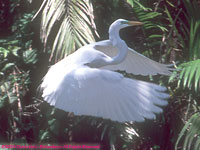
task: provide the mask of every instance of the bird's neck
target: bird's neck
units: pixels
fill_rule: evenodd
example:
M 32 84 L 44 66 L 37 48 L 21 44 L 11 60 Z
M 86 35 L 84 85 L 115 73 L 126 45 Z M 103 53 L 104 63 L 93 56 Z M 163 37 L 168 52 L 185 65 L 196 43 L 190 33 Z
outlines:
M 110 65 L 113 65 L 118 64 L 122 62 L 123 62 L 123 61 L 127 55 L 128 51 L 128 48 L 125 42 L 120 38 L 119 34 L 119 30 L 113 30 L 115 31 L 109 30 L 109 40 L 112 42 L 113 46 L 117 48 L 118 52 L 118 54 L 112 58 L 112 62 L 111 60 Z
M 117 42 L 121 40 L 119 33 L 119 30 L 114 30 L 110 29 L 109 32 L 109 40 L 112 42 L 113 46 L 117 45 Z

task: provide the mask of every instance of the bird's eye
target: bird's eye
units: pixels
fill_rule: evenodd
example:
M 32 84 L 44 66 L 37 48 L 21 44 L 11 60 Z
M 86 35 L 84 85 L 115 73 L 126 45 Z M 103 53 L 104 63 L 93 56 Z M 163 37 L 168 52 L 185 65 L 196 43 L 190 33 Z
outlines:
M 129 22 L 125 20 L 120 22 L 122 23 L 120 24 L 127 24 Z

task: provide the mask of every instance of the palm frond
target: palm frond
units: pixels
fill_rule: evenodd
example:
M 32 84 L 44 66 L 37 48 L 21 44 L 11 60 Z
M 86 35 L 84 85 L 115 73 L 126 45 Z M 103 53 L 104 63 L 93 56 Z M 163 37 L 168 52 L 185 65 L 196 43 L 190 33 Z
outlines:
M 180 72 L 178 82 L 178 88 L 182 87 L 184 88 L 195 89 L 196 93 L 199 89 L 200 85 L 200 34 L 199 36 L 200 28 L 200 16 L 196 14 L 200 14 L 200 10 L 199 8 L 196 0 L 191 1 L 193 2 L 187 0 L 183 0 L 183 2 L 185 9 L 181 9 L 179 12 L 182 13 L 186 19 L 186 20 L 182 19 L 179 15 L 179 13 L 178 13 L 174 19 L 172 17 L 170 13 L 166 7 L 165 11 L 168 16 L 170 22 L 173 26 L 173 29 L 176 33 L 181 44 L 180 43 L 181 48 L 189 53 L 188 58 L 191 61 L 179 65 L 178 69 Z M 178 21 L 181 25 L 179 28 L 175 26 L 175 22 L 176 24 Z M 171 76 L 170 81 L 172 81 L 173 80 L 175 76 Z M 174 74 L 178 74 L 177 70 Z
M 155 29 L 159 29 L 163 32 L 168 30 L 162 25 L 157 24 L 159 23 L 155 23 L 155 19 L 158 19 L 158 17 L 162 17 L 162 13 L 158 12 L 159 11 L 154 11 L 153 9 L 149 7 L 145 7 L 145 5 L 141 2 L 138 0 L 127 0 L 127 1 L 133 8 L 133 10 L 137 16 L 138 20 L 144 23 L 143 28 L 144 26 L 144 30 Z M 160 35 L 155 35 L 155 36 L 151 34 L 151 35 L 150 35 L 152 39 L 152 36 L 153 36 L 157 38 L 158 36 L 160 39 Z
M 55 53 L 56 57 L 55 55 L 56 60 L 60 59 L 76 50 L 78 48 L 88 43 L 94 42 L 95 41 L 94 34 L 98 35 L 96 31 L 96 29 L 93 18 L 93 9 L 92 5 L 89 0 L 80 1 L 78 0 L 45 0 L 41 7 L 44 7 L 42 15 L 41 30 L 41 38 L 45 46 L 46 46 L 50 34 L 55 27 L 59 29 L 56 36 L 54 40 L 53 47 L 51 52 L 50 61 L 54 55 Z M 60 25 L 59 23 L 60 20 Z
M 145 38 L 143 49 L 146 49 L 146 55 L 148 55 L 153 52 L 151 51 L 157 51 L 158 49 L 162 50 L 160 51 L 165 50 L 161 48 L 164 42 L 163 43 L 163 38 L 164 38 L 166 33 L 168 30 L 166 25 L 162 23 L 161 24 L 161 20 L 165 20 L 166 18 L 164 17 L 162 8 L 156 9 L 153 3 L 157 3 L 154 0 L 151 4 L 147 1 L 131 0 L 126 0 L 128 1 L 126 2 L 132 6 L 134 15 L 136 16 L 138 20 L 144 23 L 144 24 L 142 27 Z M 164 60 L 163 58 L 162 61 Z
M 198 60 L 191 61 L 184 63 L 183 63 L 180 65 L 178 67 L 176 72 L 174 72 L 174 75 L 170 77 L 169 82 L 171 82 L 176 78 L 179 71 L 180 71 L 178 82 L 178 86 L 176 87 L 180 88 L 180 87 L 192 89 L 193 88 L 197 93 L 200 88 L 200 59 L 196 59 Z
M 188 121 L 183 128 L 180 133 L 176 142 L 175 149 L 175 150 L 182 149 L 188 150 L 192 149 L 195 150 L 199 150 L 200 148 L 200 133 L 199 135 L 200 131 L 200 113 L 195 113 Z M 183 146 L 181 147 L 179 146 L 181 142 L 182 144 L 183 142 Z

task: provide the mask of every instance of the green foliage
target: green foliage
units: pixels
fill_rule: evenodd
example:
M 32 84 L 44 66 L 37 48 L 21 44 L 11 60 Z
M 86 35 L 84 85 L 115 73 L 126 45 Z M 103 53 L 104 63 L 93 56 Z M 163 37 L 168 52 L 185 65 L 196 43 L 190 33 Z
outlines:
M 178 13 L 174 20 L 171 15 L 167 9 L 166 10 L 167 14 L 170 19 L 170 21 L 173 25 L 174 30 L 178 36 L 179 40 L 181 43 L 182 48 L 184 51 L 188 51 L 189 55 L 188 59 L 192 61 L 183 63 L 178 66 L 178 71 L 181 70 L 179 75 L 178 84 L 178 88 L 183 87 L 183 88 L 187 87 L 190 89 L 193 87 L 197 93 L 200 86 L 199 84 L 200 74 L 200 59 L 199 61 L 200 55 L 200 34 L 199 36 L 200 28 L 200 19 L 199 15 L 195 15 L 200 13 L 200 10 L 196 1 L 195 0 L 191 2 L 186 0 L 184 0 L 184 5 L 186 9 L 183 13 L 185 18 L 186 18 L 187 22 L 179 17 L 180 13 Z M 178 31 L 178 29 L 175 25 L 178 20 L 182 25 Z M 175 76 L 170 77 L 170 82 L 173 81 L 173 80 Z M 186 25 L 189 24 L 189 26 Z M 177 73 L 178 72 L 174 73 L 177 74 Z
M 161 43 L 162 45 L 162 40 L 164 37 L 164 35 L 168 30 L 163 22 L 163 24 L 161 24 L 161 21 L 165 21 L 165 16 L 164 16 L 162 8 L 160 6 L 159 9 L 157 9 L 153 6 L 153 2 L 149 3 L 148 1 L 130 0 L 127 0 L 128 3 L 133 7 L 133 11 L 135 14 L 138 20 L 144 23 L 143 27 L 143 31 L 145 35 L 146 41 L 144 44 L 148 50 L 154 48 L 154 50 L 160 48 Z M 154 1 L 155 5 L 156 4 L 160 2 Z
M 170 77 L 169 82 L 173 82 L 176 78 L 178 75 L 179 72 L 179 75 L 177 87 L 179 88 L 184 87 L 182 88 L 186 88 L 186 87 L 191 90 L 193 89 L 197 92 L 199 91 L 200 85 L 200 59 L 196 59 L 198 60 L 191 61 L 184 63 L 183 63 L 180 65 L 178 67 L 176 72 L 174 72 L 174 75 Z
M 200 128 L 200 115 L 199 113 L 195 113 L 195 114 L 191 116 L 191 118 L 187 121 L 185 125 L 181 131 L 178 138 L 176 142 L 175 149 L 176 150 L 180 149 L 180 143 L 184 142 L 183 143 L 181 149 L 190 150 L 190 149 L 195 150 L 199 150 L 200 148 L 200 138 L 199 134 Z M 181 141 L 182 140 L 184 141 Z
M 0 39 L 0 111 L 1 115 L 0 118 L 0 122 L 2 122 L 0 126 L 0 141 L 7 143 L 11 142 L 16 143 L 26 142 L 25 135 L 22 134 L 27 128 L 24 127 L 24 123 L 22 118 L 23 112 L 23 99 L 29 89 L 30 81 L 31 83 L 29 74 L 32 67 L 37 61 L 37 57 L 36 50 L 32 48 L 32 43 L 33 33 L 30 29 L 30 22 L 34 12 L 30 13 L 26 13 L 22 14 L 21 18 L 15 20 L 12 26 L 11 26 L 13 33 L 3 39 Z M 31 67 L 27 65 L 32 65 Z M 13 4 L 15 4 L 16 0 Z
M 183 62 L 179 65 L 178 65 L 177 69 L 168 81 L 172 82 L 177 81 L 177 89 L 184 89 L 188 88 L 189 95 L 193 100 L 188 102 L 188 106 L 190 106 L 196 98 L 195 108 L 199 108 L 198 99 L 199 92 L 200 86 L 200 37 L 199 33 L 200 31 L 200 19 L 199 15 L 200 11 L 199 6 L 196 0 L 193 1 L 183 0 L 183 5 L 185 9 L 179 9 L 179 12 L 175 16 L 166 8 L 165 8 L 170 22 L 173 30 L 176 34 L 179 42 L 179 48 L 185 52 L 185 58 Z M 195 113 L 185 124 L 176 142 L 175 148 L 178 149 L 182 146 L 181 150 L 182 149 L 195 149 L 195 150 L 200 148 L 200 139 L 198 134 L 200 131 L 199 125 L 200 119 L 199 113 Z M 172 3 L 171 6 L 177 8 Z M 191 61 L 185 61 L 189 59 Z M 188 111 L 192 111 L 189 108 Z M 198 110 L 192 110 L 195 112 Z
M 56 34 L 57 34 L 53 43 L 53 47 L 51 51 L 50 61 L 54 55 L 55 53 L 55 56 L 56 60 L 62 58 L 66 55 L 68 55 L 73 52 L 78 48 L 88 43 L 94 42 L 95 40 L 93 34 L 94 33 L 96 33 L 96 28 L 93 19 L 93 9 L 92 5 L 89 0 L 82 1 L 76 0 L 67 1 L 63 0 L 48 0 L 43 2 L 43 4 L 41 8 L 44 7 L 42 15 L 41 36 L 42 40 L 46 46 L 47 40 L 52 30 L 55 25 L 58 31 Z M 56 24 L 59 20 L 60 22 L 61 20 L 60 25 Z
M 190 60 L 194 60 L 200 58 L 200 35 L 198 34 L 200 31 L 200 16 L 196 14 L 200 14 L 200 10 L 198 4 L 196 0 L 192 1 L 192 2 L 187 0 L 183 0 L 185 9 L 186 10 L 180 9 L 174 19 L 166 7 L 165 10 L 169 18 L 170 23 L 173 25 L 173 29 L 176 33 L 180 42 L 181 49 L 185 50 L 183 51 L 188 51 L 189 56 L 188 59 Z M 181 24 L 181 26 L 176 26 L 177 22 L 179 24 Z M 185 16 L 183 17 L 179 16 L 181 15 Z M 171 5 L 174 7 L 176 6 Z
M 13 85 L 14 83 L 19 81 L 26 90 L 25 86 L 23 86 L 23 81 L 25 85 L 29 84 L 29 78 L 27 74 L 28 74 L 29 70 L 23 71 L 20 67 L 25 64 L 35 64 L 37 60 L 36 50 L 33 49 L 31 45 L 32 45 L 32 40 L 30 39 L 32 35 L 32 34 L 28 29 L 28 24 L 34 13 L 30 14 L 24 14 L 24 16 L 19 20 L 14 23 L 13 28 L 15 28 L 15 34 L 10 36 L 6 39 L 4 39 L 0 40 L 0 55 L 1 59 L 0 64 L 0 72 L 2 76 L 2 83 L 1 89 L 4 89 L 4 90 L 0 90 L 2 95 L 3 93 L 8 96 L 13 93 L 12 91 Z M 10 94 L 5 94 L 5 92 L 9 92 L 3 88 L 2 86 L 5 84 L 10 86 L 6 88 L 11 90 Z
M 189 56 L 190 60 L 191 60 L 195 59 L 200 58 L 200 35 L 198 34 L 200 31 L 200 16 L 198 15 L 200 12 L 200 10 L 198 4 L 196 0 L 192 1 L 192 2 L 188 0 L 184 0 L 184 5 L 186 8 L 186 10 L 187 14 L 185 15 L 190 27 L 189 30 L 189 36 L 188 42 L 189 40 L 188 46 L 189 52 L 190 50 Z

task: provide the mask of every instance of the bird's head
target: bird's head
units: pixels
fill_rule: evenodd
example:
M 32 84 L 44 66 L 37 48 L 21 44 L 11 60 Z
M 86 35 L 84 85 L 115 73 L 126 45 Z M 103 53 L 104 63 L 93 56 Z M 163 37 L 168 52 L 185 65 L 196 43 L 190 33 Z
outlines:
M 143 25 L 143 23 L 138 21 L 130 21 L 123 19 L 119 19 L 115 21 L 114 21 L 111 25 L 109 29 L 109 31 L 112 30 L 118 31 L 123 28 L 130 26 L 134 26 Z

